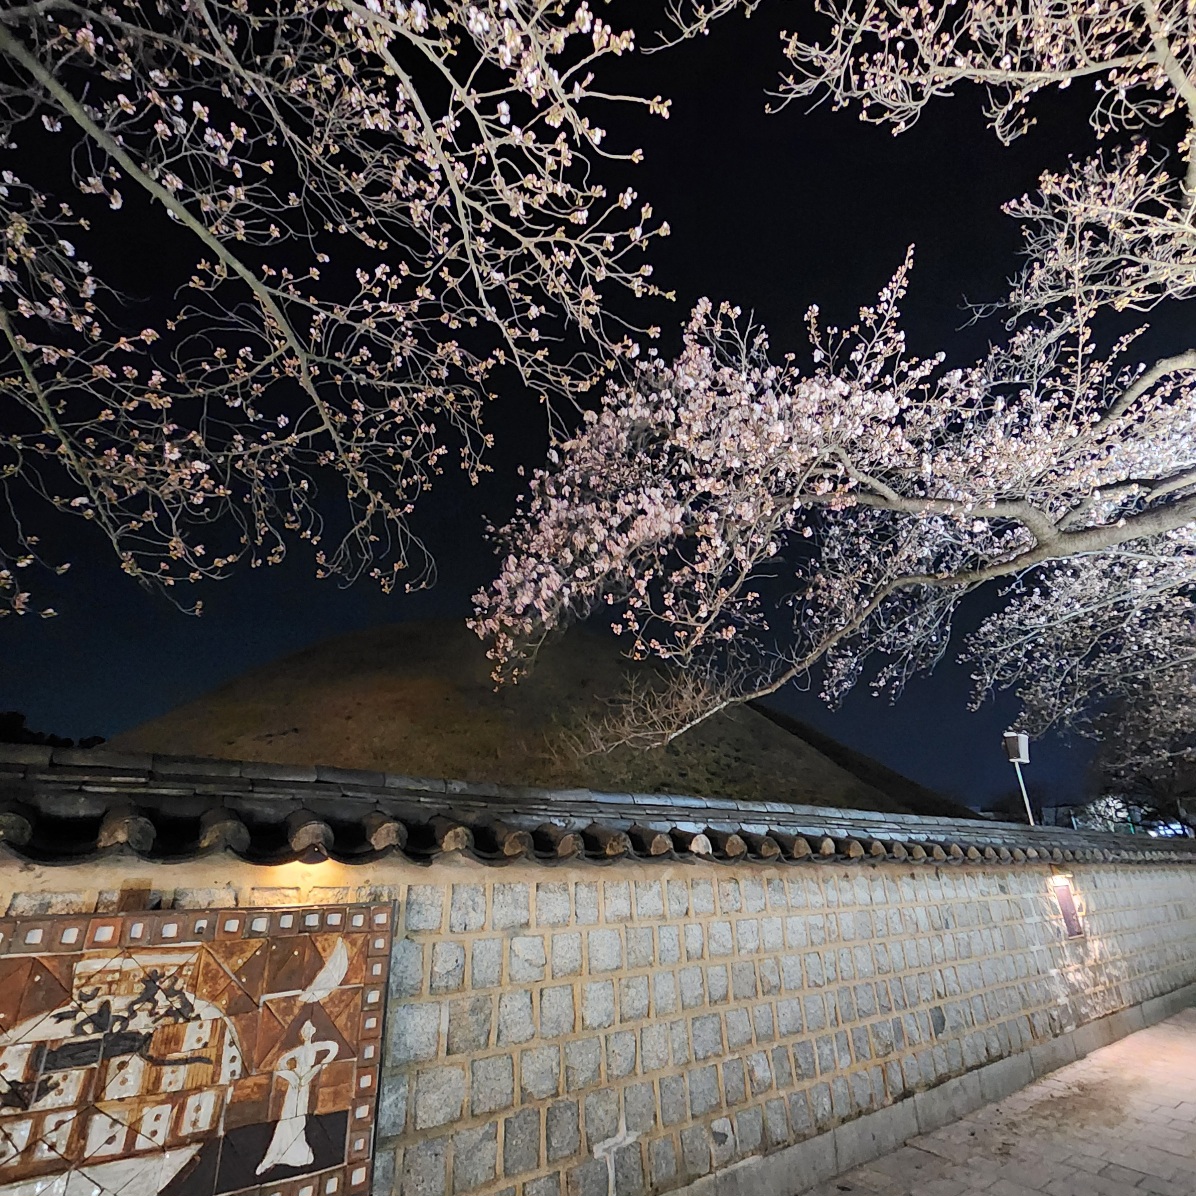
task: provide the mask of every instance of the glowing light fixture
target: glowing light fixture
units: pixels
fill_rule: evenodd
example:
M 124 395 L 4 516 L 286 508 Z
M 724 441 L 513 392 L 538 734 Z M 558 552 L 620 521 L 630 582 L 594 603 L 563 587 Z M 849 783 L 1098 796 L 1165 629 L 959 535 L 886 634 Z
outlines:
M 1056 872 L 1051 877 L 1051 883 L 1063 920 L 1067 938 L 1083 937 L 1084 931 L 1081 922 L 1072 887 L 1070 874 Z

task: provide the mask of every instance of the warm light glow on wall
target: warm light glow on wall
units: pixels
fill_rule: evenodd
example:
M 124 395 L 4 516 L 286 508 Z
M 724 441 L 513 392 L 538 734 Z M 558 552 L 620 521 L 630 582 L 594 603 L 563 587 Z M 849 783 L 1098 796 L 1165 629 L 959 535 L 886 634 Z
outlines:
M 298 860 L 270 866 L 270 883 L 279 887 L 299 890 L 301 901 L 307 901 L 312 889 L 342 886 L 348 882 L 347 865 L 325 858 L 318 863 L 310 863 Z
M 1051 878 L 1051 883 L 1063 920 L 1067 938 L 1083 937 L 1084 932 L 1071 883 L 1071 875 L 1062 873 L 1054 873 Z

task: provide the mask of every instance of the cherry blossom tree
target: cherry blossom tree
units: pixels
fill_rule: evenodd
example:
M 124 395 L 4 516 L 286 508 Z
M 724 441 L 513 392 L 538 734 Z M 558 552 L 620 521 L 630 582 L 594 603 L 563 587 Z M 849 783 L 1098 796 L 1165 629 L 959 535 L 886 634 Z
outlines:
M 1196 340 L 1144 358 L 1145 313 L 1196 294 L 1196 13 L 1181 1 L 1092 3 L 1087 0 L 981 0 L 977 3 L 819 0 L 825 37 L 787 36 L 782 101 L 855 107 L 863 119 L 906 130 L 930 102 L 968 83 L 984 91 L 989 124 L 1004 142 L 1025 131 L 1037 92 L 1076 85 L 1092 89 L 1091 122 L 1105 148 L 1092 158 L 1043 175 L 1037 191 L 1006 205 L 1025 231 L 1025 262 L 1000 310 L 1009 333 L 977 364 L 911 357 L 898 320 L 910 262 L 850 329 L 823 328 L 817 309 L 809 313 L 810 360 L 771 354 L 765 335 L 730 306 L 698 305 L 676 361 L 645 360 L 627 381 L 617 381 L 548 468 L 535 476 L 528 501 L 500 536 L 505 554 L 497 582 L 476 598 L 475 630 L 490 639 L 497 679 L 517 677 L 552 630 L 607 606 L 633 657 L 662 661 L 666 682 L 633 691 L 593 733 L 594 745 L 664 743 L 726 705 L 765 697 L 819 669 L 825 697 L 835 702 L 863 678 L 890 694 L 946 653 L 958 604 L 981 587 L 993 589 L 995 610 L 967 645 L 980 699 L 997 686 L 1021 692 L 1026 730 L 1068 725 L 1099 734 L 1102 715 L 1121 710 L 1123 733 L 1112 741 L 1121 769 L 1192 753 L 1196 567 Z M 732 5 L 678 11 L 690 33 Z
M 434 567 L 408 525 L 413 505 L 454 455 L 471 477 L 485 467 L 484 405 L 497 387 L 526 386 L 559 422 L 610 364 L 637 351 L 642 331 L 612 315 L 611 296 L 653 291 L 644 247 L 668 231 L 629 190 L 609 194 L 604 183 L 640 152 L 609 145 L 599 120 L 612 105 L 640 104 L 666 117 L 666 100 L 611 93 L 599 81 L 606 59 L 633 49 L 633 32 L 612 28 L 582 0 L 189 0 L 177 3 L 146 0 L 11 0 L 0 13 L 0 390 L 0 614 L 37 610 L 22 568 L 65 565 L 45 543 L 42 515 L 74 515 L 92 523 L 128 574 L 156 588 L 225 575 L 234 563 L 273 564 L 294 538 L 311 541 L 319 573 L 420 586 Z M 104 246 L 139 237 L 145 221 L 165 223 L 194 263 L 187 284 L 146 323 L 90 262 Z

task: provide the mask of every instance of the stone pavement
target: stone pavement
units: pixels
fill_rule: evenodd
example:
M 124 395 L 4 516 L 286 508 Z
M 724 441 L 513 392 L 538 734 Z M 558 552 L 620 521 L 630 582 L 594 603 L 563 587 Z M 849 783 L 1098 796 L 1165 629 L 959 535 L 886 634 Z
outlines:
M 1056 1071 L 1011 1096 L 932 1133 L 913 1138 L 897 1151 L 806 1191 L 807 1196 L 1033 1196 L 1196 1196 L 1196 1009 L 1189 1009 L 1163 1022 L 1122 1039 Z

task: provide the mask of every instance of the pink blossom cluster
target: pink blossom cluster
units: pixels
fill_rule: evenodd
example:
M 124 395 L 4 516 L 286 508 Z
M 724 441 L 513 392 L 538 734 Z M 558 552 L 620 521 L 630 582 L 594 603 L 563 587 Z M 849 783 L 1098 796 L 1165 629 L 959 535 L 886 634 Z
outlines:
M 1196 26 L 1188 3 L 986 0 L 964 5 L 926 0 L 817 0 L 824 36 L 788 35 L 782 99 L 829 102 L 902 132 L 933 101 L 968 83 L 985 90 L 988 122 L 1005 142 L 1026 131 L 1036 94 L 1077 84 L 1090 89 L 1092 128 L 1114 148 L 1041 177 L 1039 189 L 1005 207 L 1024 227 L 1025 264 L 1005 301 L 977 314 L 1002 314 L 1009 334 L 966 370 L 908 358 L 896 318 L 908 265 L 846 334 L 810 321 L 812 370 L 770 361 L 762 333 L 703 303 L 695 312 L 680 357 L 669 366 L 652 360 L 609 390 L 600 410 L 533 484 L 529 503 L 503 533 L 506 554 L 497 583 L 477 597 L 476 629 L 491 640 L 497 679 L 516 674 L 547 632 L 610 603 L 635 656 L 657 655 L 673 670 L 662 690 L 628 697 L 622 716 L 601 728 L 605 742 L 665 742 L 718 708 L 766 695 L 820 667 L 824 694 L 834 701 L 865 676 L 892 694 L 949 648 L 954 610 L 973 589 L 998 586 L 997 611 L 970 642 L 979 699 L 998 686 L 1019 689 L 1028 726 L 1066 724 L 1104 736 L 1121 769 L 1192 753 L 1196 489 L 1196 342 L 1135 360 L 1148 329 L 1125 319 L 1195 295 L 1196 270 Z M 678 5 L 679 38 L 702 32 L 737 4 Z M 1108 731 L 1115 709 L 1126 732 Z

